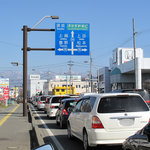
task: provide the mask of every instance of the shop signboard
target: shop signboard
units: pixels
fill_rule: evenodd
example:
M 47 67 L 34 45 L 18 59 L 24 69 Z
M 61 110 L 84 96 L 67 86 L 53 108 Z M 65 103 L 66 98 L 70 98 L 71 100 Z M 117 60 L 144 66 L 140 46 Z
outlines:
M 7 78 L 0 78 L 0 100 L 4 100 L 9 99 L 9 79 Z

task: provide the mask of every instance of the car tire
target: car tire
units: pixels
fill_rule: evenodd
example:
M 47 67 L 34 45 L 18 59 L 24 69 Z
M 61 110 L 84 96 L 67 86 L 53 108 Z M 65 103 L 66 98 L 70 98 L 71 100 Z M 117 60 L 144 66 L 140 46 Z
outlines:
M 88 135 L 86 131 L 84 131 L 83 134 L 83 144 L 84 150 L 90 150 L 93 149 L 89 146 L 88 139 Z
M 67 135 L 68 139 L 72 140 L 73 138 L 73 136 L 71 132 L 71 127 L 69 123 L 68 122 L 67 129 Z

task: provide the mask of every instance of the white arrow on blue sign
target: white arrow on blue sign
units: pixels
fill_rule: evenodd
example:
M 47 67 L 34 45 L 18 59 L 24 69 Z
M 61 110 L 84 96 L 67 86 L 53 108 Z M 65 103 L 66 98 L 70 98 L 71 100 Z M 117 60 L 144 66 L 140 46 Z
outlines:
M 55 55 L 89 55 L 89 24 L 85 23 L 56 23 L 55 26 Z

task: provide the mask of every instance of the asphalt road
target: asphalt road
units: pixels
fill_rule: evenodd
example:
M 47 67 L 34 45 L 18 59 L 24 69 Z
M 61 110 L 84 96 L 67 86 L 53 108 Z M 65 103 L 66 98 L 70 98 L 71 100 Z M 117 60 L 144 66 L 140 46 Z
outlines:
M 56 125 L 56 121 L 55 118 L 51 119 L 47 118 L 47 115 L 43 112 L 45 111 L 39 111 L 35 108 L 36 111 L 40 117 L 44 122 L 46 125 L 51 131 L 56 138 L 63 148 L 65 150 L 84 150 L 83 147 L 83 145 L 81 141 L 76 138 L 72 139 L 74 140 L 69 140 L 67 137 L 67 129 L 60 129 L 59 126 Z M 97 150 L 122 150 L 121 146 L 98 146 L 98 147 L 94 149 Z M 40 125 L 39 128 L 44 128 L 44 126 L 42 125 Z M 44 141 L 48 140 L 48 138 L 46 139 L 45 137 Z M 39 117 L 35 118 L 38 119 L 38 118 Z

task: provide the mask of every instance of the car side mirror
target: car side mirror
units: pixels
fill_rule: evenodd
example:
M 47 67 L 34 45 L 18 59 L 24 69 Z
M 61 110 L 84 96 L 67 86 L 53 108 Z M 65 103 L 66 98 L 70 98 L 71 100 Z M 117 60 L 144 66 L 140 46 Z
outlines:
M 43 145 L 33 150 L 54 150 L 53 146 L 49 144 L 45 144 L 47 145 Z

